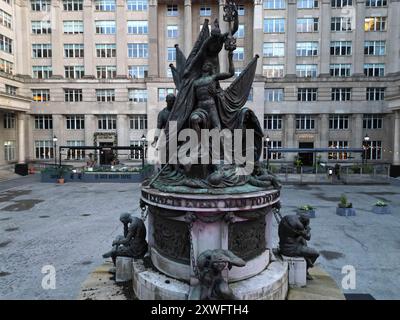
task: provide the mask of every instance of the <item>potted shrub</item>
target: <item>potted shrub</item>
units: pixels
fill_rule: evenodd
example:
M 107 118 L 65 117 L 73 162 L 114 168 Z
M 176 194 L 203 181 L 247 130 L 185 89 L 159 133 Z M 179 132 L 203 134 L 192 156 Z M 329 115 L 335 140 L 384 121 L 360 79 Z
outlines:
M 57 183 L 60 184 L 64 184 L 65 182 L 65 178 L 66 168 L 62 166 L 61 166 L 57 168 Z
M 315 208 L 313 206 L 309 205 L 303 205 L 297 209 L 297 214 L 300 215 L 304 215 L 308 217 L 309 218 L 315 218 Z
M 351 202 L 348 202 L 346 195 L 342 195 L 340 198 L 340 201 L 337 208 L 336 209 L 336 214 L 342 216 L 355 216 L 356 214 Z
M 295 168 L 296 166 L 296 171 L 298 174 L 301 173 L 301 168 L 303 165 L 303 164 L 302 160 L 297 157 L 296 156 L 294 163 Z
M 372 210 L 375 214 L 391 214 L 390 208 L 389 207 L 387 203 L 381 200 L 378 200 L 375 204 Z

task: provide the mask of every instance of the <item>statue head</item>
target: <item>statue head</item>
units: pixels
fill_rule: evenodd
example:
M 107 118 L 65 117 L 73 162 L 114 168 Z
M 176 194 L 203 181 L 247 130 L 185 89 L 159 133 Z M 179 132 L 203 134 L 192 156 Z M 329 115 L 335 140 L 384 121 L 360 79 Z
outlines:
M 132 222 L 132 217 L 130 213 L 124 213 L 120 215 L 120 220 L 123 224 L 127 224 Z
M 202 67 L 203 74 L 204 73 L 209 75 L 213 74 L 214 67 L 212 63 L 210 62 L 205 62 Z
M 166 101 L 168 110 L 171 110 L 174 104 L 175 100 L 175 95 L 173 94 L 168 94 L 166 97 Z

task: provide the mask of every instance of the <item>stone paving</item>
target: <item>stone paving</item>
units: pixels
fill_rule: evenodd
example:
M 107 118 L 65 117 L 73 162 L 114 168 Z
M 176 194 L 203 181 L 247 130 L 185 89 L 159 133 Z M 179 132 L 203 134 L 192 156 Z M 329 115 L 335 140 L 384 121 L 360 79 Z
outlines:
M 101 254 L 109 250 L 112 239 L 123 231 L 118 220 L 120 213 L 129 211 L 140 216 L 138 204 L 140 184 L 88 184 L 74 183 L 62 185 L 38 183 L 36 178 L 29 177 L 6 185 L 0 184 L 0 299 L 77 299 L 82 284 L 93 270 L 104 263 Z M 344 290 L 345 293 L 369 293 L 378 299 L 400 299 L 400 273 L 398 268 L 400 244 L 400 187 L 395 185 L 365 186 L 354 186 L 305 185 L 301 186 L 284 186 L 282 190 L 282 214 L 293 214 L 298 205 L 310 204 L 316 207 L 317 218 L 311 220 L 312 238 L 309 245 L 316 247 L 322 254 L 318 261 L 321 267 L 331 275 L 340 287 L 343 278 L 342 267 L 346 265 L 354 265 L 356 272 L 356 290 Z M 341 193 L 345 192 L 357 211 L 357 217 L 343 217 L 335 215 L 335 208 Z M 56 289 L 44 290 L 41 285 L 44 275 L 41 271 L 44 265 L 53 265 L 56 271 Z M 384 200 L 392 206 L 393 215 L 377 215 L 371 212 L 372 206 L 379 199 Z M 277 244 L 277 236 L 275 232 L 274 240 Z

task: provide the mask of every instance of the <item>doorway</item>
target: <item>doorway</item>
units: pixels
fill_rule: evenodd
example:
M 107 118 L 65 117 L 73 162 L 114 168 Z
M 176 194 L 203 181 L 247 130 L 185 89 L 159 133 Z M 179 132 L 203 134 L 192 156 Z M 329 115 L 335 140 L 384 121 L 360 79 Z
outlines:
M 314 153 L 312 152 L 304 152 L 306 153 L 299 152 L 299 154 L 298 155 L 303 164 L 303 166 L 313 166 L 314 162 Z M 313 149 L 314 147 L 314 143 L 312 142 L 299 142 L 299 149 Z
M 99 146 L 103 148 L 100 153 L 100 165 L 111 165 L 111 163 L 114 157 L 113 151 L 112 151 L 111 147 L 113 147 L 113 143 L 111 142 L 101 142 L 100 141 Z

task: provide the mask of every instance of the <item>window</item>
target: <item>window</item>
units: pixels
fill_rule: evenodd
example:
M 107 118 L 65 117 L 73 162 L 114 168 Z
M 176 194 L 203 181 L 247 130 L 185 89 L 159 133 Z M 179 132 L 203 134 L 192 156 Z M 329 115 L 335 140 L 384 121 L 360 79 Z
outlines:
M 236 33 L 237 38 L 244 38 L 245 34 L 245 29 L 244 24 L 239 24 L 237 34 Z
M 51 58 L 52 56 L 52 45 L 50 44 L 32 44 L 32 58 Z
M 146 130 L 147 128 L 147 115 L 132 115 L 130 118 L 130 129 L 135 130 Z
M 296 115 L 296 129 L 301 130 L 311 130 L 315 129 L 315 124 L 314 115 Z
M 66 117 L 66 126 L 67 130 L 80 130 L 84 129 L 84 125 L 85 121 L 84 115 L 69 115 L 67 116 Z
M 266 9 L 285 9 L 285 0 L 264 0 L 263 3 L 263 8 Z
M 12 16 L 4 11 L 0 9 L 0 25 L 2 25 L 6 27 L 11 29 L 12 27 Z
M 148 44 L 146 43 L 128 43 L 128 57 L 131 58 L 148 58 Z
M 267 33 L 284 33 L 285 31 L 285 19 L 283 18 L 265 18 L 264 21 L 264 32 Z
M 175 89 L 173 88 L 158 88 L 158 101 L 162 101 L 163 102 L 165 101 L 168 94 L 175 94 Z
M 302 33 L 311 32 L 317 32 L 319 29 L 319 18 L 298 18 L 297 21 L 297 32 L 304 32 Z
M 178 16 L 178 5 L 167 5 L 167 16 Z
M 350 41 L 332 41 L 330 44 L 330 54 L 334 56 L 344 56 L 351 55 L 352 53 L 352 42 Z
M 263 154 L 263 159 L 266 160 L 267 158 L 267 151 L 271 149 L 275 149 L 282 148 L 282 143 L 281 141 L 271 140 L 269 142 L 265 141 L 263 147 L 264 147 Z M 282 154 L 279 152 L 269 152 L 269 159 L 272 160 L 277 160 L 282 158 Z M 267 149 L 267 143 L 268 145 L 268 150 Z
M 145 141 L 139 140 L 132 140 L 134 141 L 130 141 L 130 145 L 133 146 L 143 146 L 144 148 L 144 158 L 147 158 L 147 146 Z M 138 160 L 142 159 L 142 152 L 139 150 L 131 150 L 130 158 L 134 160 Z
M 95 7 L 96 11 L 115 11 L 115 0 L 95 0 Z
M 32 34 L 51 34 L 52 29 L 51 27 L 51 23 L 48 19 L 47 21 L 32 21 L 31 24 L 31 28 Z
M 382 129 L 383 127 L 383 119 L 382 115 L 378 114 L 364 114 L 363 117 L 363 128 L 366 129 Z
M 96 21 L 95 24 L 96 34 L 115 34 L 116 32 L 116 25 L 115 21 Z
M 351 88 L 332 88 L 331 91 L 331 100 L 334 101 L 350 101 L 351 99 Z
M 53 129 L 53 125 L 52 116 L 50 115 L 36 115 L 35 118 L 35 129 L 48 130 Z
M 81 102 L 83 99 L 82 89 L 64 89 L 64 101 L 67 102 Z
M 265 101 L 272 102 L 279 102 L 284 101 L 284 89 L 265 89 L 264 93 Z
M 54 152 L 53 141 L 51 140 L 36 140 L 35 143 L 35 158 L 44 160 L 46 159 L 50 159 L 54 158 Z
M 176 25 L 171 25 L 167 26 L 167 37 L 170 38 L 177 38 L 178 36 L 178 26 Z
M 263 44 L 263 53 L 264 57 L 283 57 L 285 52 L 285 43 L 283 42 L 268 42 Z
M 50 66 L 33 66 L 32 69 L 33 78 L 36 79 L 47 79 L 51 77 L 52 75 L 52 67 Z
M 83 58 L 84 56 L 84 44 L 64 44 L 64 58 Z
M 148 1 L 146 0 L 127 0 L 127 7 L 129 11 L 146 11 L 148 8 Z
M 45 102 L 50 101 L 50 90 L 48 89 L 32 89 L 32 97 L 34 102 Z
M 212 12 L 211 11 L 211 7 L 200 7 L 200 16 L 211 16 Z
M 345 160 L 349 158 L 349 153 L 345 152 L 329 152 L 328 155 L 328 159 L 331 160 Z M 333 148 L 331 149 L 338 148 L 348 148 L 348 141 L 342 141 L 338 140 L 340 141 L 329 141 L 329 148 Z
M 373 31 L 386 31 L 386 25 L 387 27 L 386 20 L 387 22 L 387 17 L 366 17 L 365 20 L 364 25 L 364 29 L 366 32 Z
M 176 60 L 176 48 L 174 47 L 171 47 L 167 48 L 167 59 L 170 63 L 171 62 Z
M 382 141 L 371 141 L 367 142 L 367 146 L 368 146 L 366 150 L 366 158 L 372 160 L 378 160 L 382 159 Z
M 75 21 L 65 21 L 63 22 L 63 26 L 64 34 L 82 34 L 84 31 L 84 26 L 83 21 L 77 20 L 73 20 Z
M 147 90 L 145 89 L 129 89 L 128 93 L 129 97 L 129 101 L 139 103 L 143 102 L 147 102 Z
M 349 129 L 349 116 L 347 115 L 342 115 L 332 114 L 330 115 L 329 116 L 329 129 L 334 130 L 345 130 Z
M 148 21 L 128 21 L 128 34 L 148 34 Z
M 128 76 L 131 78 L 147 78 L 148 74 L 148 66 L 142 65 L 132 65 L 128 67 Z
M 97 58 L 109 58 L 116 57 L 116 44 L 96 44 L 96 54 Z
M 102 79 L 110 79 L 115 78 L 117 73 L 117 69 L 116 66 L 97 66 L 96 69 L 97 74 L 97 78 Z
M 346 6 L 352 6 L 352 0 L 331 0 L 331 7 L 334 8 L 342 8 Z
M 5 112 L 3 121 L 4 127 L 4 129 L 14 129 L 15 127 L 16 121 L 15 114 L 13 113 L 6 113 Z
M 331 64 L 330 67 L 330 75 L 336 77 L 347 77 L 351 75 L 351 64 Z
M 4 59 L 0 58 L 0 72 L 3 72 L 9 74 L 13 74 L 14 68 L 14 64 L 11 62 Z
M 351 22 L 351 18 L 349 17 L 332 17 L 331 20 L 331 31 L 351 31 L 352 29 Z
M 110 115 L 99 115 L 98 118 L 98 129 L 101 130 L 116 130 L 117 126 L 116 125 L 117 119 L 116 121 L 116 116 Z
M 282 116 L 280 115 L 264 115 L 264 130 L 281 130 L 282 128 Z
M 82 11 L 83 9 L 83 0 L 63 0 L 63 7 L 64 11 Z
M 5 85 L 5 90 L 6 94 L 12 95 L 16 96 L 14 95 L 17 95 L 17 92 L 18 88 L 14 86 L 10 85 L 5 84 L 7 85 Z
M 263 75 L 268 78 L 280 78 L 284 76 L 284 65 L 263 65 Z
M 386 41 L 365 41 L 364 44 L 364 54 L 369 55 L 375 55 L 379 56 L 387 54 L 386 53 Z
M 16 158 L 16 145 L 15 141 L 11 140 L 7 141 L 4 141 L 4 160 L 7 161 L 14 161 Z
M 387 6 L 387 0 L 366 0 L 366 7 L 382 7 Z
M 236 61 L 243 61 L 244 59 L 244 48 L 242 47 L 237 47 L 235 51 L 233 53 L 233 60 Z
M 369 101 L 380 101 L 384 100 L 385 88 L 366 88 L 366 100 Z
M 297 64 L 296 67 L 296 75 L 299 77 L 316 77 L 317 75 L 317 65 L 315 64 Z
M 383 64 L 364 64 L 364 73 L 366 76 L 375 77 L 380 77 L 384 76 L 385 70 L 385 65 Z
M 50 11 L 51 1 L 49 0 L 31 0 L 31 10 L 34 11 Z
M 296 45 L 296 56 L 317 56 L 318 54 L 318 49 L 319 45 L 318 42 L 297 42 Z
M 12 39 L 9 38 L 1 34 L 0 35 L 0 50 L 5 52 L 11 54 L 13 53 L 12 46 Z
M 238 15 L 239 16 L 244 16 L 245 14 L 245 9 L 244 5 L 237 5 Z
M 318 8 L 319 6 L 318 0 L 298 0 L 297 3 L 297 8 L 300 9 L 309 9 Z
M 318 89 L 316 88 L 298 88 L 298 101 L 317 101 L 317 95 Z
M 85 159 L 85 150 L 73 149 L 68 149 L 67 154 L 67 160 L 81 160 Z M 79 140 L 67 140 L 67 146 L 74 147 L 78 147 L 83 146 L 85 145 L 85 141 Z
M 65 71 L 65 78 L 74 79 L 80 79 L 84 77 L 84 72 L 85 72 L 83 64 L 78 66 L 66 66 L 64 67 Z
M 114 102 L 115 100 L 115 90 L 113 89 L 96 89 L 96 94 L 97 102 Z
M 36 159 L 41 159 L 45 160 L 46 159 L 50 159 L 54 158 L 54 154 L 53 141 L 51 140 L 36 140 L 35 143 L 35 155 Z

